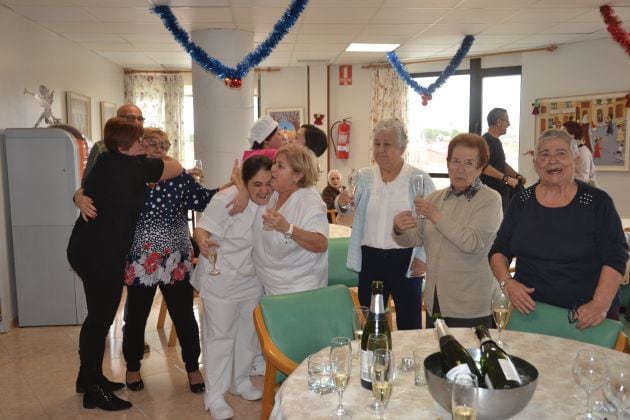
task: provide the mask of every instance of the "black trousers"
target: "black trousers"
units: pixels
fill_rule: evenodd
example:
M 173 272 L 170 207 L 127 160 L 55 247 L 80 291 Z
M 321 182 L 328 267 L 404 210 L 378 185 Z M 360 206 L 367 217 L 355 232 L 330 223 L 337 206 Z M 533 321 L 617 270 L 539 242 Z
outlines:
M 77 261 L 73 268 L 81 278 L 86 298 L 87 308 L 87 316 L 81 328 L 79 340 L 79 351 L 81 365 L 79 373 L 79 380 L 87 386 L 99 382 L 102 377 L 102 366 L 105 348 L 106 337 L 115 317 L 121 298 L 123 287 L 122 275 L 123 268 L 104 267 L 97 264 L 92 264 L 88 261 Z
M 169 314 L 173 322 L 181 348 L 181 353 L 187 372 L 196 372 L 199 368 L 200 345 L 198 325 L 195 318 L 193 308 L 193 287 L 187 282 L 180 282 L 169 285 L 159 282 L 160 289 L 165 299 Z M 128 311 L 126 321 L 123 330 L 123 354 L 127 363 L 127 371 L 139 371 L 144 352 L 144 337 L 146 324 L 158 285 L 153 286 L 127 286 L 127 299 Z
M 489 328 L 495 327 L 495 326 L 491 315 L 483 317 L 475 318 L 465 318 L 445 317 L 443 318 L 447 326 L 451 328 L 473 328 L 480 325 L 484 325 Z M 433 328 L 432 315 L 436 313 L 441 313 L 436 289 L 434 289 L 433 308 L 433 314 L 427 314 L 427 328 Z
M 396 307 L 396 322 L 398 330 L 421 329 L 422 277 L 409 278 L 405 277 L 412 254 L 411 248 L 385 250 L 366 246 L 362 246 L 362 263 L 359 275 L 359 285 L 358 290 L 360 305 L 369 307 L 371 299 L 371 285 L 374 280 L 382 280 L 384 288 L 383 293 L 384 305 L 392 294 Z

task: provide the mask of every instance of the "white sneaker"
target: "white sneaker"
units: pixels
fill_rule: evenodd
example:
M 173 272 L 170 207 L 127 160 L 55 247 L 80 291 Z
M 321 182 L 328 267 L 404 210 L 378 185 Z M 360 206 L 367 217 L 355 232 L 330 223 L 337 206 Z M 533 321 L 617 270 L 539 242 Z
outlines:
M 225 420 L 230 419 L 234 417 L 234 412 L 221 395 L 211 402 L 207 407 L 210 411 L 212 418 L 216 420 Z
M 243 398 L 250 401 L 255 401 L 261 399 L 263 395 L 263 391 L 253 385 L 249 380 L 245 380 L 235 388 L 230 389 L 230 393 L 241 396 Z

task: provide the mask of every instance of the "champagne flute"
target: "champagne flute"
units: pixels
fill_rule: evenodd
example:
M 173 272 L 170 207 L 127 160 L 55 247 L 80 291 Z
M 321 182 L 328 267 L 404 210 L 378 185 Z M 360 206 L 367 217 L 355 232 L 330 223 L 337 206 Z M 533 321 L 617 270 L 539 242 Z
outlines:
M 502 331 L 507 325 L 509 321 L 509 313 L 511 306 L 507 293 L 503 288 L 498 288 L 493 292 L 492 299 L 492 312 L 498 331 L 498 336 L 496 342 L 500 347 L 506 347 L 506 343 L 500 339 Z
M 278 195 L 274 193 L 273 192 L 270 196 L 268 201 L 266 205 L 266 211 L 269 210 L 275 210 L 276 208 L 277 203 Z M 264 224 L 263 225 L 263 230 L 267 231 L 271 231 L 274 229 Z
M 458 373 L 455 377 L 451 385 L 452 390 L 451 399 L 452 420 L 475 420 L 477 415 L 478 403 L 478 388 L 477 377 L 470 373 Z
M 587 401 L 586 412 L 577 416 L 576 419 L 594 419 L 598 417 L 592 412 L 591 397 L 591 393 L 595 390 L 599 388 L 604 384 L 606 377 L 607 369 L 605 357 L 599 352 L 587 349 L 579 350 L 573 364 L 573 373 L 577 383 L 581 387 L 587 392 Z
M 417 174 L 412 176 L 412 183 L 414 194 L 416 198 L 424 198 L 424 178 L 422 174 Z M 416 212 L 416 217 L 419 219 L 425 219 L 426 216 Z M 415 212 L 415 205 L 414 210 Z
M 394 382 L 394 367 L 395 363 L 390 349 L 386 348 L 375 349 L 372 355 L 370 370 L 372 385 L 372 394 L 375 400 L 375 412 L 380 418 L 384 418 L 386 408 L 392 393 Z M 371 406 L 368 406 L 368 411 L 370 411 Z
M 219 275 L 222 272 L 216 268 L 216 264 L 218 256 L 218 247 L 214 246 L 210 246 L 209 249 L 208 259 L 212 265 L 213 267 L 209 274 L 213 276 Z
M 346 337 L 334 337 L 331 342 L 331 346 L 330 355 L 332 375 L 334 382 L 335 388 L 338 394 L 338 407 L 330 413 L 330 417 L 347 418 L 351 413 L 343 405 L 342 400 L 344 391 L 346 387 L 350 377 L 352 366 L 352 357 L 351 340 Z
M 195 170 L 194 176 L 195 180 L 199 183 L 201 182 L 201 176 L 203 169 L 203 163 L 201 159 L 197 159 L 193 160 L 193 167 Z
M 375 351 L 379 349 L 385 349 L 389 350 L 391 347 L 387 335 L 380 333 L 373 333 L 369 334 L 366 347 L 367 351 L 367 364 L 368 370 L 367 374 L 371 381 L 371 368 L 373 361 L 373 356 Z M 377 400 L 373 399 L 366 407 L 367 411 L 373 414 L 378 414 L 379 408 Z M 372 383 L 369 384 L 373 387 Z
M 630 371 L 626 367 L 621 368 L 615 368 L 614 372 L 610 369 L 605 382 L 604 391 L 606 397 L 615 407 L 617 414 L 617 418 L 620 420 L 623 418 L 623 414 L 630 404 Z
M 351 189 L 347 192 L 349 193 L 351 199 L 355 199 L 354 198 L 358 183 L 358 176 L 357 172 L 353 169 L 352 169 L 349 176 L 348 180 L 350 188 Z M 356 208 L 355 207 L 354 203 L 349 203 L 344 206 L 341 207 L 345 210 L 353 210 Z
M 369 312 L 369 308 L 362 306 L 357 307 L 353 307 L 352 314 L 352 320 L 353 328 L 355 339 L 359 341 L 358 348 L 360 349 L 361 342 L 363 331 Z M 354 359 L 359 357 L 359 350 L 353 355 Z

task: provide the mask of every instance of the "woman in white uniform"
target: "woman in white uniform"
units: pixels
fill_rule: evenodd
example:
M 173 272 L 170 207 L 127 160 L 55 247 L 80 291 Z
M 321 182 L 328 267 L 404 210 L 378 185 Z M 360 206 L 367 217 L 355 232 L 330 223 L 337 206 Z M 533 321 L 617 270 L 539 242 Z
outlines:
M 254 245 L 253 259 L 258 277 L 262 283 L 266 294 L 277 295 L 316 289 L 327 286 L 328 278 L 328 226 L 326 206 L 318 192 L 313 186 L 317 180 L 318 174 L 316 157 L 309 149 L 297 144 L 290 144 L 279 148 L 271 172 L 271 185 L 275 191 L 272 200 L 277 197 L 275 208 L 258 210 L 263 217 L 254 223 L 253 232 Z
M 253 323 L 252 313 L 262 294 L 262 285 L 256 276 L 252 259 L 252 225 L 256 222 L 260 225 L 259 206 L 264 206 L 272 192 L 270 183 L 272 161 L 266 156 L 260 155 L 251 157 L 243 163 L 242 177 L 250 197 L 249 205 L 242 213 L 230 216 L 226 206 L 238 193 L 237 188 L 233 186 L 217 193 L 208 205 L 200 219 L 194 232 L 194 238 L 204 258 L 200 258 L 191 282 L 200 293 L 204 307 L 202 327 L 203 351 L 206 379 L 205 405 L 214 419 L 227 419 L 234 416 L 234 412 L 224 399 L 224 393 L 229 390 L 233 394 L 242 396 L 245 400 L 259 400 L 263 393 L 250 382 L 249 373 L 257 347 L 257 340 Z M 207 258 L 210 245 L 219 245 L 216 267 L 221 273 L 213 277 L 209 274 L 212 267 Z

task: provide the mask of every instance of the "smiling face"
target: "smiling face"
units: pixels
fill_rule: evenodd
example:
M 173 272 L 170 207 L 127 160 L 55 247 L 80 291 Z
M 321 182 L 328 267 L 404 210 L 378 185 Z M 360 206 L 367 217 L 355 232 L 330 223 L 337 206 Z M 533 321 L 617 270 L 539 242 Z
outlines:
M 377 132 L 374 137 L 373 146 L 373 157 L 375 162 L 383 169 L 392 169 L 403 163 L 402 155 L 404 151 L 404 148 L 398 144 L 395 131 L 390 130 L 383 130 Z
M 170 148 L 170 143 L 162 138 L 159 134 L 154 133 L 143 137 L 143 142 L 144 148 L 148 158 L 165 158 L 169 148 Z
M 284 192 L 297 190 L 298 186 L 297 183 L 303 176 L 302 174 L 294 171 L 289 164 L 285 153 L 277 154 L 271 170 L 272 179 L 271 184 L 274 190 L 280 193 Z
M 267 202 L 273 191 L 271 185 L 271 171 L 262 169 L 258 171 L 258 173 L 247 182 L 247 189 L 249 194 L 250 200 L 259 205 L 265 205 Z
M 573 181 L 574 177 L 576 158 L 566 140 L 552 137 L 544 140 L 544 143 L 539 146 L 534 161 L 534 166 L 542 184 L 557 185 L 568 185 Z
M 451 157 L 447 164 L 448 172 L 451 184 L 457 193 L 464 191 L 467 187 L 471 185 L 474 180 L 478 178 L 481 173 L 482 169 L 479 164 L 480 158 L 478 149 L 461 145 L 453 148 Z

